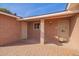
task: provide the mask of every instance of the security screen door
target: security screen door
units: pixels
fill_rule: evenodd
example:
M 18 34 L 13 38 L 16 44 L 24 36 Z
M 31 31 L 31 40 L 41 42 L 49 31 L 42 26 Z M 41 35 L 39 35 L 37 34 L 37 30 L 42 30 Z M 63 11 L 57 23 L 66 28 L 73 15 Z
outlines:
M 69 20 L 60 20 L 58 24 L 58 31 L 59 41 L 65 42 L 66 41 L 67 42 L 69 38 Z

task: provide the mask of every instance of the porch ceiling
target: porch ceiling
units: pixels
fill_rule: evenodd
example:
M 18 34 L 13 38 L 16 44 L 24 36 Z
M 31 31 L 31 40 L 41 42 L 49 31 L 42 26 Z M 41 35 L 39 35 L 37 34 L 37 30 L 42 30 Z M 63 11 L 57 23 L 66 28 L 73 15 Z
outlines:
M 70 11 L 66 11 L 58 13 L 43 15 L 39 16 L 35 16 L 22 19 L 19 20 L 21 21 L 34 21 L 42 19 L 50 19 L 59 18 L 70 17 L 76 14 L 76 12 Z

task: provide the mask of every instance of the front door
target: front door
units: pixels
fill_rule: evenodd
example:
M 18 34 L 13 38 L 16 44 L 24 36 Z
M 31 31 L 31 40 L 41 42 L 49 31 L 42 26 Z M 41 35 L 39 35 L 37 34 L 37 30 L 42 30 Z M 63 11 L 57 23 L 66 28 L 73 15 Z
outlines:
M 69 20 L 60 20 L 58 24 L 58 37 L 60 38 L 58 38 L 60 42 L 67 42 L 69 37 Z

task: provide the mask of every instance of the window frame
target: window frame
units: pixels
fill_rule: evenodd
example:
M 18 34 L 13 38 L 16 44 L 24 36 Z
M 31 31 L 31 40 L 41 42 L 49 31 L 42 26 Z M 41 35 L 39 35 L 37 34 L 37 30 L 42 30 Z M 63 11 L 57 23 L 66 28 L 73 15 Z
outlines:
M 40 30 L 40 22 L 34 22 L 33 25 L 33 30 Z M 35 24 L 39 24 L 39 28 L 35 27 Z

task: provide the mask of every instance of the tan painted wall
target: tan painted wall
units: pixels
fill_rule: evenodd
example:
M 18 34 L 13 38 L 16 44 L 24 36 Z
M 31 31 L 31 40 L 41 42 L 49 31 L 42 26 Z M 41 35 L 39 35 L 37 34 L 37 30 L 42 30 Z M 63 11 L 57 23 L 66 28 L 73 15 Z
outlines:
M 72 11 L 79 10 L 79 3 L 70 3 L 69 6 L 68 10 L 74 10 Z
M 6 16 L 0 14 L 0 45 L 7 44 L 7 43 L 11 43 L 12 42 L 20 39 L 20 33 L 21 35 L 20 30 L 20 23 L 14 18 Z
M 79 16 L 76 17 L 75 15 L 71 20 L 70 23 L 71 21 L 70 26 L 70 36 L 69 43 L 65 45 L 67 46 L 67 47 L 79 50 Z
M 27 23 L 28 27 L 27 28 L 27 35 L 28 37 L 26 38 L 31 39 L 40 40 L 40 30 L 34 30 L 33 25 L 35 22 L 40 22 L 38 21 L 31 21 Z

